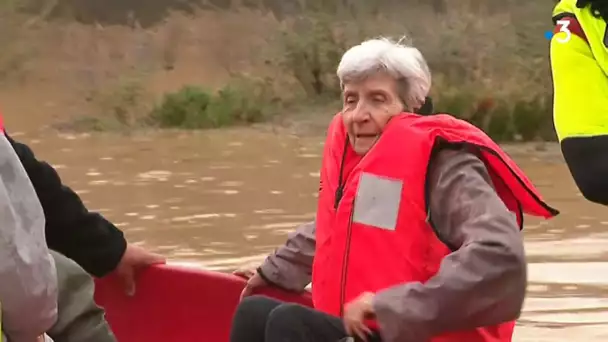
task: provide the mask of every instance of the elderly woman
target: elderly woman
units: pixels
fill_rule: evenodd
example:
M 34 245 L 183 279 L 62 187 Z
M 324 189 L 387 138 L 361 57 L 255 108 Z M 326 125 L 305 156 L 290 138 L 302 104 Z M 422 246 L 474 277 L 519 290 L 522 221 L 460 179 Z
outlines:
M 421 116 L 413 113 L 422 105 L 431 85 L 427 64 L 417 49 L 385 39 L 373 39 L 354 47 L 344 54 L 337 70 L 343 89 L 343 110 L 336 115 L 329 126 L 321 170 L 321 182 L 316 221 L 302 226 L 252 274 L 243 292 L 243 297 L 234 318 L 230 341 L 314 341 L 365 340 L 369 341 L 452 342 L 511 341 L 515 320 L 520 313 L 526 290 L 526 265 L 521 230 L 523 212 L 548 218 L 558 213 L 544 203 L 529 180 L 510 158 L 480 130 L 469 124 L 448 115 Z M 256 287 L 270 285 L 301 292 L 312 279 L 313 309 L 258 296 L 249 296 Z

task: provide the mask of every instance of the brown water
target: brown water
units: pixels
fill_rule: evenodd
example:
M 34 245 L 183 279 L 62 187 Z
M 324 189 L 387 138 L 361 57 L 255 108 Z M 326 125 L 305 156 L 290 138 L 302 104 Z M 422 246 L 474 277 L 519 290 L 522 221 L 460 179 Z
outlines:
M 125 231 L 129 240 L 166 255 L 173 262 L 187 263 L 217 270 L 230 270 L 248 264 L 256 264 L 276 246 L 283 242 L 287 233 L 296 226 L 312 219 L 314 215 L 322 137 L 298 137 L 284 132 L 278 133 L 266 130 L 236 129 L 232 130 L 195 132 L 152 132 L 121 136 L 109 134 L 75 135 L 24 133 L 13 134 L 17 139 L 31 144 L 38 156 L 54 164 L 66 182 L 83 197 L 89 207 L 102 213 Z M 574 186 L 555 145 L 547 145 L 541 151 L 535 145 L 519 145 L 506 148 L 529 175 L 549 202 L 563 213 L 553 221 L 528 220 L 525 231 L 529 261 L 529 293 L 525 311 L 516 334 L 516 341 L 608 341 L 608 209 L 586 202 Z

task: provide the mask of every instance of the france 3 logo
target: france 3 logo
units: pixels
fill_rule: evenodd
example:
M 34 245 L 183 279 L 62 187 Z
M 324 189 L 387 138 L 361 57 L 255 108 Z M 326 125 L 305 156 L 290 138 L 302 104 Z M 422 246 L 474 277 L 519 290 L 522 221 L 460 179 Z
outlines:
M 566 43 L 570 41 L 572 37 L 572 33 L 569 28 L 570 22 L 571 21 L 565 20 L 557 20 L 556 23 L 557 27 L 559 27 L 559 31 L 557 34 L 552 31 L 546 31 L 545 33 L 545 37 L 548 41 L 552 39 L 554 35 L 560 36 L 556 38 L 556 41 L 560 43 Z M 562 33 L 564 34 L 559 34 Z

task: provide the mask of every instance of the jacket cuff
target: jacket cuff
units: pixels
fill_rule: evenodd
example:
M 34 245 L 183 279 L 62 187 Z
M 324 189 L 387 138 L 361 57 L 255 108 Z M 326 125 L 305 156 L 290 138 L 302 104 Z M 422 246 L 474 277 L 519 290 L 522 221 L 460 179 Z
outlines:
M 111 244 L 103 254 L 93 262 L 89 263 L 88 267 L 81 266 L 89 273 L 99 278 L 103 277 L 114 271 L 118 266 L 126 251 L 127 246 L 127 242 L 122 232 L 118 231 L 118 234 L 111 240 Z
M 411 319 L 413 314 L 425 312 L 432 315 L 432 308 L 424 307 L 416 304 L 423 304 L 415 301 L 409 301 L 405 298 L 408 285 L 401 285 L 378 292 L 373 299 L 372 304 L 381 335 L 384 341 L 390 341 L 427 342 L 431 337 L 427 332 L 424 322 L 419 321 L 413 322 Z M 408 316 L 410 319 L 408 323 Z

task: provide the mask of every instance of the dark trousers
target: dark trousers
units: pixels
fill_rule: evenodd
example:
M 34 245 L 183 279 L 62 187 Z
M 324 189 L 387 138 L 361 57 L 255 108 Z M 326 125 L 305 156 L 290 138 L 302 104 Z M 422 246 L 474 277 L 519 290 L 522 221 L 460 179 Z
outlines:
M 252 296 L 244 299 L 237 308 L 233 321 L 230 338 L 230 342 L 338 342 L 347 336 L 341 319 L 301 305 L 281 302 L 264 296 Z M 372 342 L 381 342 L 380 337 L 372 336 L 367 341 Z M 358 341 L 357 338 L 349 341 Z
M 94 302 L 94 279 L 74 261 L 57 252 L 51 251 L 55 262 L 58 284 L 58 318 L 54 325 L 46 333 L 55 341 L 102 342 L 117 342 L 106 319 L 104 310 Z

